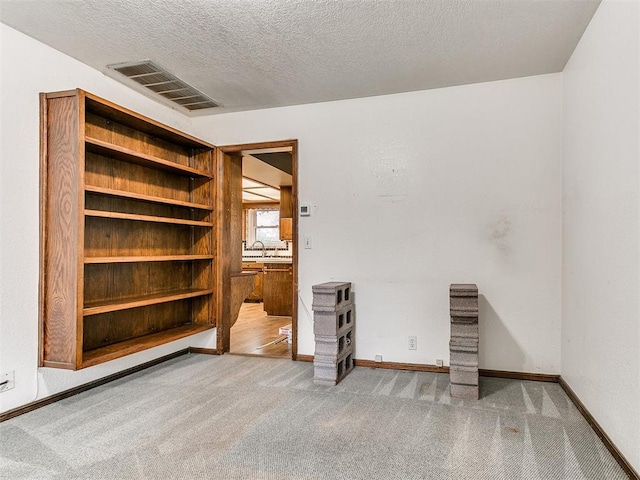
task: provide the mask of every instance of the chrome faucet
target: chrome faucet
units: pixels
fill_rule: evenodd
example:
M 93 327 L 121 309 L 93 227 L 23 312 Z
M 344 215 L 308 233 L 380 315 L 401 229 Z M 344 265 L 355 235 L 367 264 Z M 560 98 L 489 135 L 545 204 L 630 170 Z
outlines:
M 266 254 L 266 248 L 263 242 L 258 240 L 254 242 L 253 243 L 250 248 L 252 249 L 256 246 L 254 245 L 258 244 L 258 243 L 262 245 L 262 257 L 264 258 Z

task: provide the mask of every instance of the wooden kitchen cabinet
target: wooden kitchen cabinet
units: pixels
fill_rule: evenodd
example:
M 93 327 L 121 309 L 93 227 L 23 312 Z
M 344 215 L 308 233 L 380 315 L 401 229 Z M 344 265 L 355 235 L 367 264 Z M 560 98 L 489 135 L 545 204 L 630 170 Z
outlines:
M 280 218 L 292 218 L 293 214 L 292 207 L 293 209 L 292 200 L 292 186 L 280 186 Z
M 254 278 L 254 289 L 245 300 L 249 302 L 263 302 L 263 279 L 264 275 L 263 272 L 264 264 L 256 262 L 246 262 L 242 264 L 242 270 L 248 272 L 256 272 L 256 276 Z
M 281 316 L 292 316 L 292 293 L 293 287 L 292 264 L 270 264 L 266 263 L 264 267 L 263 291 L 264 299 L 264 309 L 268 315 Z
M 292 218 L 280 218 L 279 230 L 280 232 L 280 239 L 284 241 L 293 241 L 292 228 Z
M 280 240 L 287 241 L 293 241 L 292 228 L 293 207 L 292 200 L 292 187 L 288 186 L 282 186 L 280 189 L 280 230 Z

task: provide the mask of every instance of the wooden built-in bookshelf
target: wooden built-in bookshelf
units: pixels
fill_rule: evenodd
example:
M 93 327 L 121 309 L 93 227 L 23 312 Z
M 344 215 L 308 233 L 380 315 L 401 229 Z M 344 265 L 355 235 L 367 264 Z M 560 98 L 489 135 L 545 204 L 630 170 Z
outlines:
M 42 366 L 72 369 L 84 368 L 207 330 L 215 326 L 214 250 L 214 193 L 213 146 L 81 90 L 41 94 L 41 282 L 40 305 L 40 362 Z

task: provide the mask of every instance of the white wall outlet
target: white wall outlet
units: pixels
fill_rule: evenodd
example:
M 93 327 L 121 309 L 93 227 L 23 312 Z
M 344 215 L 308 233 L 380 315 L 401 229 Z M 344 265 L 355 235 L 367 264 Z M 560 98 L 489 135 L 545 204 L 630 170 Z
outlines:
M 408 339 L 408 349 L 411 350 L 417 350 L 417 337 L 415 336 L 409 336 Z
M 381 363 L 382 361 L 382 355 L 375 355 L 375 362 L 377 363 Z
M 0 393 L 1 393 L 14 388 L 15 386 L 15 371 L 11 371 L 5 372 L 0 373 Z
M 311 214 L 311 209 L 309 205 L 307 204 L 301 204 L 299 208 L 300 210 L 300 216 L 310 216 Z
M 443 367 L 443 360 L 441 359 L 436 359 L 436 366 L 439 367 Z
M 304 248 L 307 249 L 311 249 L 312 247 L 312 241 L 311 237 L 304 237 Z

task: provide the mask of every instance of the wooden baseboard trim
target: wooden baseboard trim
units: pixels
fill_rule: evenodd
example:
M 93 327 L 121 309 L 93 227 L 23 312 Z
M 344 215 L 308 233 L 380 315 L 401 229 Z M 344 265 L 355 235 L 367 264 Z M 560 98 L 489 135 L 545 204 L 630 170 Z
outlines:
M 631 479 L 636 480 L 640 480 L 640 476 L 631 465 L 602 428 L 572 389 L 561 376 L 559 384 L 591 427 L 620 466 Z
M 377 362 L 370 360 L 355 359 L 354 366 L 360 366 L 365 367 L 398 370 L 429 372 L 442 373 L 449 373 L 449 367 L 438 367 L 434 365 L 393 362 Z
M 449 366 L 439 367 L 434 365 L 393 362 L 377 362 L 370 360 L 355 359 L 355 366 L 360 366 L 374 368 L 428 372 L 443 373 L 449 373 Z M 537 381 L 558 383 L 560 376 L 558 375 L 516 372 L 496 370 L 480 369 L 479 376 Z M 315 356 L 311 355 L 297 355 L 297 361 L 313 362 Z
M 45 406 L 105 384 L 122 378 L 167 361 L 189 353 L 189 349 L 186 348 L 130 368 L 93 381 L 35 401 L 0 414 L 0 422 L 2 422 Z
M 217 349 L 207 348 L 193 347 L 189 347 L 189 353 L 203 354 L 210 355 L 220 355 Z
M 520 372 L 506 371 L 497 370 L 479 369 L 479 375 L 485 377 L 503 378 L 508 379 L 524 380 L 545 382 L 558 383 L 561 375 L 549 374 L 544 374 Z

